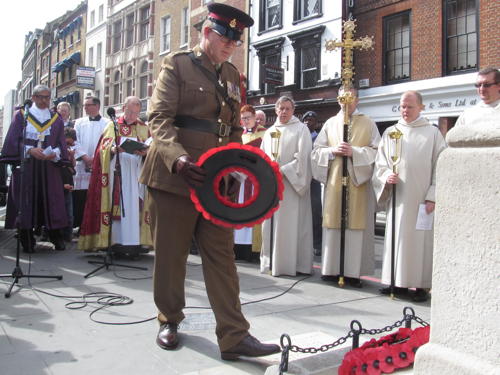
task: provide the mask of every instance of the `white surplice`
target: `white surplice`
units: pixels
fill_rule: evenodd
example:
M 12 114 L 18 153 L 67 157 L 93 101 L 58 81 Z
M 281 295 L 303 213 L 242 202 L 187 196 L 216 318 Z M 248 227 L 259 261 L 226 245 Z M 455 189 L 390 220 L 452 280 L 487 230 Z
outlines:
M 77 139 L 75 143 L 75 159 L 78 159 L 85 155 L 93 157 L 101 135 L 104 129 L 111 120 L 102 117 L 97 121 L 90 121 L 89 117 L 85 117 L 75 120 L 75 128 Z M 77 174 L 74 177 L 74 190 L 88 190 L 88 187 L 91 173 L 85 170 L 86 166 L 84 160 L 77 160 L 75 169 Z
M 427 200 L 435 203 L 435 173 L 436 163 L 439 155 L 446 146 L 444 139 L 438 128 L 432 125 L 425 119 L 421 117 L 409 124 L 402 119 L 394 126 L 389 127 L 384 133 L 377 154 L 372 181 L 379 206 L 385 208 L 387 215 L 382 273 L 382 283 L 390 285 L 391 271 L 392 201 L 393 184 L 386 184 L 388 176 L 392 173 L 391 148 L 389 133 L 396 128 L 402 132 L 401 160 L 397 166 L 397 170 L 400 180 L 396 187 L 395 238 L 395 286 L 402 287 L 431 288 L 432 282 L 433 230 L 416 230 L 416 224 L 419 206 Z
M 293 116 L 289 122 L 285 124 L 279 123 L 279 118 L 265 133 L 261 147 L 272 159 L 272 146 L 271 133 L 277 130 L 281 133 L 277 160 L 283 177 L 284 188 L 283 199 L 278 210 L 274 213 L 272 276 L 287 275 L 295 276 L 299 272 L 308 274 L 312 272 L 313 253 L 312 220 L 310 193 L 311 172 L 310 161 L 310 155 L 312 148 L 312 143 L 310 133 L 306 125 Z M 263 222 L 262 230 L 261 273 L 269 272 L 270 254 L 270 238 L 271 220 L 269 219 Z
M 378 145 L 380 141 L 380 135 L 375 123 L 356 110 L 352 116 L 352 126 L 355 127 L 357 122 L 361 120 L 361 116 L 371 122 L 371 135 L 369 143 L 365 146 L 352 146 L 353 154 L 348 159 L 348 173 L 351 180 L 356 187 L 367 183 L 366 190 L 365 230 L 346 229 L 345 240 L 344 276 L 358 278 L 362 275 L 371 275 L 374 270 L 374 222 L 375 200 L 371 183 L 371 178 Z M 330 143 L 330 139 L 334 138 L 343 139 L 342 134 L 331 137 L 331 133 L 343 128 L 344 116 L 342 111 L 335 116 L 329 119 L 324 125 L 315 141 L 311 158 L 313 178 L 325 184 L 325 197 L 330 194 L 335 194 L 329 180 L 327 184 L 330 163 L 336 157 L 332 152 L 332 148 L 339 145 Z M 323 226 L 322 275 L 340 275 L 340 241 L 341 233 L 340 229 L 330 228 Z
M 467 109 L 460 115 L 455 125 L 456 127 L 460 127 L 464 126 L 473 127 L 477 125 L 486 126 L 490 126 L 493 128 L 500 128 L 500 99 L 490 104 L 487 104 L 482 101 L 475 106 Z
M 142 166 L 142 156 L 122 152 L 118 154 L 120 159 L 121 186 L 123 198 L 120 220 L 113 221 L 112 230 L 112 242 L 126 246 L 141 245 L 140 216 L 141 214 L 139 197 L 144 202 L 144 186 L 138 182 L 140 173 Z M 126 140 L 130 139 L 134 141 L 139 141 L 137 137 L 130 137 L 120 136 L 120 145 Z M 110 167 L 110 171 L 114 171 L 116 163 L 116 156 L 111 160 Z M 110 192 L 113 191 L 113 178 L 110 179 Z

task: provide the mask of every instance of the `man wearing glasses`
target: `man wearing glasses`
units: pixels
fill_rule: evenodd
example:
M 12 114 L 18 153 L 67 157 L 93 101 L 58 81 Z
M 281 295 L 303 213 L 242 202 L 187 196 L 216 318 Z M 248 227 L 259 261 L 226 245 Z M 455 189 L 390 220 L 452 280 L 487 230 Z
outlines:
M 155 251 L 154 294 L 160 328 L 156 341 L 161 348 L 168 350 L 175 349 L 179 343 L 177 327 L 184 318 L 183 310 L 185 303 L 184 287 L 186 271 L 186 262 L 192 237 L 196 240 L 200 251 L 207 293 L 216 319 L 216 333 L 222 359 L 231 360 L 243 356 L 257 357 L 279 352 L 278 345 L 263 344 L 249 334 L 249 324 L 242 314 L 239 296 L 239 282 L 234 259 L 232 229 L 218 226 L 206 220 L 196 210 L 189 197 L 189 187 L 200 186 L 205 178 L 205 171 L 195 164 L 200 155 L 212 148 L 225 145 L 230 142 L 241 142 L 242 129 L 240 125 L 240 75 L 235 66 L 228 62 L 236 47 L 241 46 L 241 37 L 245 28 L 253 25 L 253 19 L 238 9 L 219 3 L 210 3 L 208 7 L 209 13 L 208 18 L 203 24 L 200 44 L 191 50 L 175 52 L 167 56 L 164 60 L 150 104 L 149 125 L 153 140 L 145 160 L 140 181 L 149 187 L 150 199 L 151 226 Z
M 68 218 L 66 214 L 63 184 L 60 167 L 61 163 L 68 163 L 68 156 L 64 133 L 64 123 L 58 114 L 49 110 L 50 100 L 50 89 L 44 85 L 37 85 L 33 90 L 32 99 L 33 103 L 28 112 L 23 109 L 17 111 L 7 134 L 2 150 L 0 161 L 13 165 L 12 179 L 9 189 L 5 228 L 10 229 L 19 228 L 20 241 L 25 252 L 34 252 L 35 242 L 34 229 L 47 228 L 50 241 L 55 245 L 56 250 L 64 250 L 65 246 L 62 237 L 61 229 L 68 226 Z M 24 167 L 22 176 L 20 165 L 24 160 Z M 26 120 L 26 129 L 24 125 Z
M 102 133 L 109 120 L 100 116 L 100 101 L 98 97 L 89 96 L 84 99 L 84 107 L 85 111 L 88 116 L 80 118 L 75 121 L 75 128 L 77 139 L 75 146 L 76 172 L 74 179 L 73 202 L 74 220 L 73 227 L 77 228 L 81 226 L 89 184 L 94 154 Z
M 467 109 L 461 114 L 456 123 L 455 126 L 466 126 L 473 127 L 481 125 L 500 127 L 500 71 L 495 68 L 489 67 L 478 72 L 475 86 L 481 100 L 482 101 L 475 106 Z

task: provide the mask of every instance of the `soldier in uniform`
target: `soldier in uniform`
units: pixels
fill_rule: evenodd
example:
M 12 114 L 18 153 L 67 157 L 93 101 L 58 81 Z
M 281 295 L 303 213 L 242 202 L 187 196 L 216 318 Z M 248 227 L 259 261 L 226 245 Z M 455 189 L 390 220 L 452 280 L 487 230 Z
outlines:
M 238 9 L 219 3 L 208 4 L 209 15 L 203 25 L 200 44 L 191 50 L 172 53 L 164 59 L 151 102 L 149 124 L 153 139 L 142 170 L 141 182 L 149 187 L 150 199 L 151 228 L 155 250 L 154 283 L 154 299 L 159 312 L 160 329 L 156 341 L 160 347 L 167 350 L 177 348 L 179 341 L 177 331 L 178 325 L 184 318 L 185 297 L 184 288 L 187 256 L 193 235 L 200 250 L 207 293 L 216 319 L 216 333 L 222 359 L 231 360 L 243 356 L 261 356 L 279 352 L 278 345 L 264 344 L 249 334 L 249 324 L 242 314 L 239 296 L 239 281 L 234 261 L 233 244 L 233 230 L 216 225 L 206 220 L 196 210 L 189 197 L 189 187 L 202 185 L 205 177 L 205 171 L 194 164 L 200 155 L 212 148 L 225 145 L 230 142 L 241 142 L 242 129 L 239 124 L 240 112 L 240 78 L 238 70 L 228 60 L 237 46 L 241 45 L 241 36 L 245 28 L 253 25 L 253 19 Z M 228 181 L 226 192 L 231 189 Z

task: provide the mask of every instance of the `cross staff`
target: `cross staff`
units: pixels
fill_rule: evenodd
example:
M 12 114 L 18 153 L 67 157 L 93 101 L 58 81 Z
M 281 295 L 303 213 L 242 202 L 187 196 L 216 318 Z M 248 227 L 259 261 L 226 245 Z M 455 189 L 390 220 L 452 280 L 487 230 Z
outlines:
M 366 36 L 358 40 L 354 40 L 354 34 L 356 27 L 355 20 L 344 21 L 343 27 L 344 41 L 332 40 L 327 41 L 325 46 L 327 51 L 332 51 L 342 47 L 343 53 L 343 57 L 341 74 L 341 78 L 343 89 L 343 93 L 337 97 L 339 103 L 343 106 L 344 112 L 343 142 L 348 143 L 351 123 L 348 108 L 354 101 L 355 99 L 351 91 L 354 72 L 353 61 L 353 51 L 355 47 L 363 50 L 372 48 L 373 42 L 373 37 Z M 338 283 L 340 287 L 344 287 L 345 240 L 345 234 L 347 225 L 348 213 L 348 187 L 349 183 L 348 166 L 348 157 L 344 155 L 342 161 L 342 192 L 341 215 L 340 257 L 340 266 L 339 279 Z

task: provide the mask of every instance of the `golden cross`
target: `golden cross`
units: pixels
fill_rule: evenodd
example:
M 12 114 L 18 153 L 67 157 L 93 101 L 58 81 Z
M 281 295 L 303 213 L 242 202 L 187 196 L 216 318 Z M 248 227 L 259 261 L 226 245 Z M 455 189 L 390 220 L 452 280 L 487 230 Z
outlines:
M 339 48 L 343 48 L 343 57 L 341 75 L 343 90 L 343 94 L 338 97 L 339 103 L 345 105 L 354 102 L 354 98 L 350 91 L 354 74 L 353 59 L 353 52 L 354 48 L 358 48 L 362 50 L 367 50 L 373 47 L 373 37 L 366 36 L 358 40 L 353 39 L 356 26 L 355 20 L 349 20 L 344 22 L 343 29 L 344 38 L 342 42 L 335 39 L 327 41 L 325 46 L 327 51 L 333 51 Z

